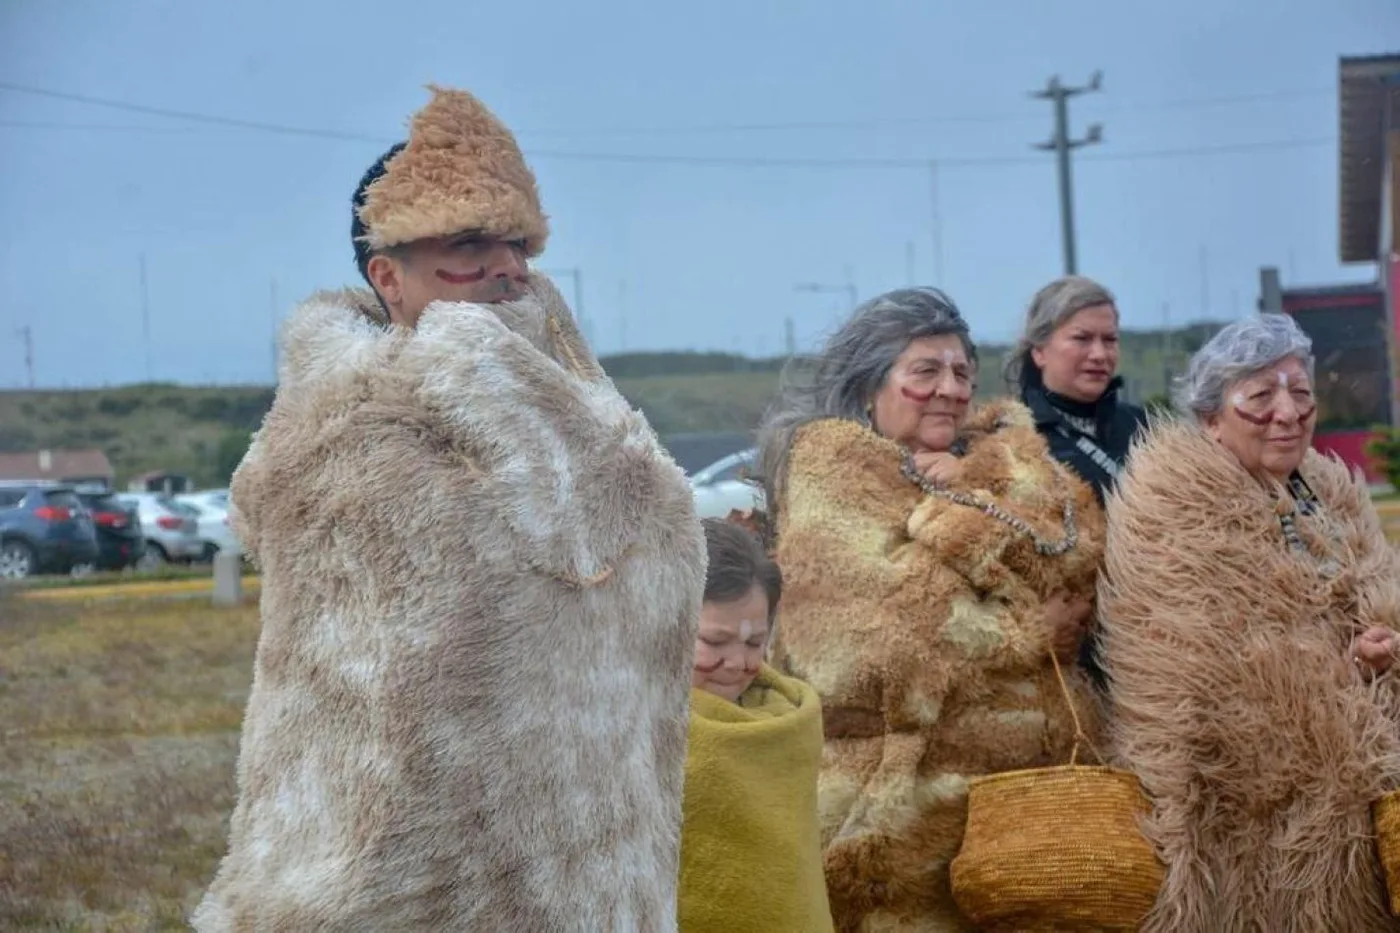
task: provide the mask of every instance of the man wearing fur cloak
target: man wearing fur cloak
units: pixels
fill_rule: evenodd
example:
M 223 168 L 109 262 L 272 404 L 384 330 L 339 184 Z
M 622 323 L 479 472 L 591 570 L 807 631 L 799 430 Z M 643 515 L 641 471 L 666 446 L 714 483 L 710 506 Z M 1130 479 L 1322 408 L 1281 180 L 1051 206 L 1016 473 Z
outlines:
M 278 398 L 231 485 L 237 532 L 262 569 L 262 629 L 242 740 L 228 854 L 192 922 L 201 933 L 241 930 L 673 930 L 689 675 L 704 573 L 704 545 L 685 478 L 598 366 L 554 286 L 525 267 L 548 235 L 534 180 L 508 130 L 468 93 L 436 89 L 413 122 L 409 140 L 381 158 L 356 195 L 354 227 L 361 271 L 376 290 L 316 294 L 286 324 Z

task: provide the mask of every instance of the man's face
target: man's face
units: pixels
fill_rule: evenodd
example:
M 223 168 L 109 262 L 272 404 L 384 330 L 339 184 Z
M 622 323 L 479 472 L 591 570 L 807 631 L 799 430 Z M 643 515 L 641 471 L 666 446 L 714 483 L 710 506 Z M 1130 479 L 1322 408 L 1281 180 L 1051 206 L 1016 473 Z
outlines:
M 373 256 L 367 266 L 367 276 L 384 302 L 394 323 L 413 328 L 425 308 L 434 301 L 493 303 L 518 299 L 522 295 L 527 279 L 525 245 L 520 242 L 507 242 L 469 231 L 454 237 L 419 240 Z

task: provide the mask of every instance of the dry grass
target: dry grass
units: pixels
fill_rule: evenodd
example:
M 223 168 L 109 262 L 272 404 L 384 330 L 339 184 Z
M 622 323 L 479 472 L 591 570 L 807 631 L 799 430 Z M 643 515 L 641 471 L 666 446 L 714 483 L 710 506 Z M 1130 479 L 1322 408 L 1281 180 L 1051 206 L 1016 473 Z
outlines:
M 135 931 L 181 929 L 222 856 L 226 821 L 233 802 L 235 757 L 242 710 L 250 684 L 257 625 L 256 607 L 216 610 L 202 600 L 151 600 L 91 603 L 29 604 L 0 593 L 0 929 Z

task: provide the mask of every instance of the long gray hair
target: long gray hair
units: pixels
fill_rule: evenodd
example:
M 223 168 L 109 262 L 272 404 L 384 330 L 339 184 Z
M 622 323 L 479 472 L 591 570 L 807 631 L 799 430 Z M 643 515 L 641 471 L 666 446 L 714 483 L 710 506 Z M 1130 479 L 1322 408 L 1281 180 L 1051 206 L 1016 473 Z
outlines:
M 794 436 L 801 427 L 815 420 L 835 418 L 867 423 L 869 407 L 886 380 L 898 356 L 916 339 L 954 334 L 960 339 L 970 361 L 976 364 L 977 353 L 967 325 L 953 301 L 940 290 L 930 287 L 902 288 L 878 296 L 858 306 L 849 320 L 830 338 L 818 357 L 792 360 L 784 371 L 778 399 L 768 413 L 759 434 L 759 468 L 765 488 L 770 529 L 774 530 L 786 483 L 787 463 Z
M 1023 333 L 1007 358 L 1004 374 L 1008 384 L 1017 388 L 1023 396 L 1028 389 L 1042 385 L 1040 370 L 1032 356 L 1032 350 L 1044 346 L 1056 330 L 1081 310 L 1105 304 L 1116 307 L 1115 297 L 1107 288 L 1091 279 L 1081 276 L 1071 275 L 1056 279 L 1040 289 L 1033 298 L 1027 311 Z

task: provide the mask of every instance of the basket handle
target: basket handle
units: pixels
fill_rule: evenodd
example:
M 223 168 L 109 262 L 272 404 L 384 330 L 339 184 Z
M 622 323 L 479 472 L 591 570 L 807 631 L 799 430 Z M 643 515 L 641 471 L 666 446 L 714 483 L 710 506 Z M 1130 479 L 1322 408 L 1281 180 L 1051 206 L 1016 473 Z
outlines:
M 1073 766 L 1077 764 L 1081 744 L 1090 750 L 1101 766 L 1107 764 L 1102 755 L 1083 731 L 1074 700 L 1068 687 L 1055 651 L 1051 649 L 1050 655 L 1058 684 L 1069 711 L 1074 727 L 1074 743 L 1069 764 Z

